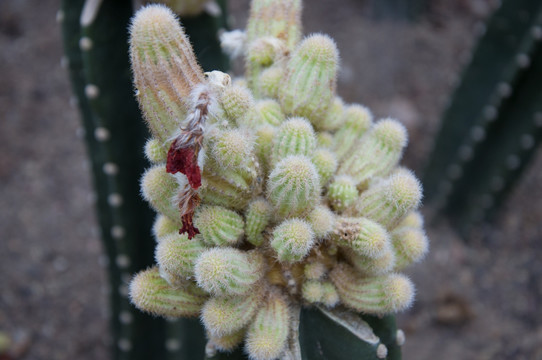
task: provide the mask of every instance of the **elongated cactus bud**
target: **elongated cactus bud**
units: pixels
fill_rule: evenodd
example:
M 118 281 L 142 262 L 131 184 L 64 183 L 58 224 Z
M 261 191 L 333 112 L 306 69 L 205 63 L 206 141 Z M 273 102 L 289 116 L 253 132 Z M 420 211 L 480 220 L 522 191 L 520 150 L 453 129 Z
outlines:
M 177 289 L 173 288 L 161 277 L 157 268 L 151 268 L 137 274 L 132 280 L 130 284 L 130 298 L 133 304 L 141 310 L 152 314 L 167 317 L 186 317 L 197 316 L 200 310 L 207 298 L 203 291 L 194 284 L 190 282 L 186 284 L 186 287 Z
M 335 172 L 338 166 L 337 158 L 331 150 L 327 149 L 319 149 L 314 152 L 311 159 L 317 170 L 320 177 L 320 181 L 322 186 L 326 184 Z
M 398 163 L 402 155 L 403 150 L 407 143 L 407 134 L 406 130 L 402 124 L 395 120 L 389 119 L 378 121 L 374 126 L 353 149 L 350 154 L 346 156 L 342 164 L 339 169 L 339 174 L 349 175 L 355 180 L 357 185 L 362 186 L 366 185 L 367 181 L 376 176 L 387 176 Z
M 268 173 L 270 169 L 271 159 L 271 154 L 273 146 L 273 140 L 276 134 L 277 129 L 273 126 L 265 124 L 259 127 L 256 131 L 256 142 L 255 151 L 264 174 Z
M 343 254 L 351 265 L 362 274 L 369 276 L 378 276 L 386 274 L 394 270 L 394 266 L 396 265 L 396 257 L 392 247 L 389 243 L 385 250 L 381 256 L 376 258 L 358 254 L 350 251 L 344 251 Z
M 200 236 L 191 239 L 185 234 L 172 233 L 162 238 L 156 248 L 155 255 L 156 261 L 160 267 L 161 270 L 180 278 L 187 279 L 191 277 L 193 273 L 195 261 L 206 248 L 202 242 Z
M 255 104 L 254 99 L 249 90 L 241 86 L 232 85 L 224 88 L 221 97 L 221 103 L 227 117 L 231 124 L 248 125 L 250 121 L 250 112 L 253 111 Z
M 274 126 L 278 126 L 284 122 L 285 118 L 284 114 L 283 114 L 279 103 L 274 100 L 270 99 L 265 99 L 263 100 L 259 100 L 256 104 L 256 109 L 259 113 L 264 123 Z
M 178 223 L 179 214 L 179 210 L 175 202 L 175 198 L 178 185 L 176 179 L 173 175 L 167 173 L 165 167 L 157 164 L 146 171 L 141 180 L 141 189 L 143 197 L 148 201 L 155 210 L 167 216 L 172 221 Z
M 424 224 L 424 220 L 422 214 L 418 211 L 410 211 L 397 226 L 397 228 L 407 228 L 422 229 Z
M 246 349 L 251 359 L 258 360 L 270 360 L 278 358 L 286 346 L 289 330 L 289 316 L 288 305 L 281 295 L 272 292 L 267 299 L 266 302 L 258 312 L 254 320 L 247 331 L 246 344 Z
M 195 274 L 198 285 L 206 291 L 217 296 L 226 296 L 243 295 L 250 291 L 252 287 L 263 275 L 263 258 L 258 254 L 254 252 L 248 254 L 245 252 L 231 248 L 213 248 L 204 252 L 197 260 L 195 268 Z
M 352 205 L 358 197 L 358 191 L 356 187 L 355 181 L 349 176 L 341 175 L 343 176 L 337 176 L 331 183 L 328 188 L 327 196 L 330 201 L 331 205 L 336 211 L 341 212 L 343 211 Z
M 279 95 L 279 90 L 282 80 L 284 76 L 284 70 L 283 66 L 275 65 L 263 70 L 257 79 L 255 79 L 255 86 L 257 86 L 257 93 L 259 93 L 261 97 L 266 97 L 270 98 L 277 99 Z
M 242 217 L 235 212 L 226 208 L 219 206 L 199 206 L 195 213 L 194 220 L 194 224 L 203 236 L 203 241 L 207 244 L 213 246 L 233 246 L 237 244 L 241 241 L 244 234 L 244 222 Z
M 396 259 L 395 270 L 399 271 L 412 264 L 420 261 L 424 258 L 428 251 L 429 245 L 428 239 L 423 230 L 412 228 L 400 228 L 392 232 L 392 243 Z
M 366 107 L 356 104 L 350 105 L 343 111 L 344 122 L 335 135 L 335 140 L 334 149 L 339 159 L 343 159 L 345 156 L 350 154 L 354 146 L 361 137 L 370 127 L 372 123 L 372 113 Z M 372 152 L 366 156 L 373 156 Z
M 322 262 L 316 261 L 317 262 L 312 262 L 305 265 L 304 270 L 304 276 L 309 280 L 319 280 L 326 275 L 326 274 L 328 270 L 327 268 Z
M 318 174 L 314 166 L 310 160 L 303 156 L 289 156 L 278 163 L 269 176 L 267 197 L 280 216 L 294 216 L 302 214 L 312 209 L 318 200 L 320 195 L 320 186 Z
M 310 303 L 318 303 L 322 301 L 324 290 L 321 282 L 313 280 L 309 280 L 304 283 L 302 287 L 302 294 L 303 298 Z
M 221 336 L 214 336 L 208 333 L 207 335 L 210 341 L 215 348 L 219 350 L 227 352 L 231 351 L 236 348 L 240 344 L 241 344 L 245 337 L 246 329 L 242 329 L 235 332 Z
M 383 255 L 390 243 L 390 239 L 386 230 L 377 223 L 366 218 L 339 218 L 336 222 L 335 227 L 333 232 L 334 238 L 338 243 L 351 249 L 358 254 L 373 258 L 377 258 Z
M 272 217 L 272 207 L 264 198 L 258 198 L 250 203 L 245 214 L 245 232 L 247 241 L 256 246 L 259 246 L 263 244 L 264 240 L 263 232 L 269 224 Z
M 273 238 L 271 242 L 271 246 L 277 253 L 279 260 L 285 262 L 294 262 L 299 261 L 305 257 L 309 252 L 315 241 L 314 233 L 309 224 L 303 220 L 297 219 L 291 219 L 283 222 L 273 231 Z
M 207 331 L 214 336 L 223 336 L 238 331 L 247 325 L 253 317 L 259 307 L 262 296 L 261 292 L 255 291 L 246 296 L 238 297 L 213 297 L 206 302 L 202 310 L 201 319 Z
M 392 274 L 381 277 L 375 277 L 363 278 L 356 274 L 354 269 L 345 264 L 340 264 L 330 272 L 330 277 L 337 290 L 342 303 L 351 308 L 357 311 L 370 314 L 381 314 L 400 311 L 409 307 L 412 303 L 414 292 L 414 288 L 411 282 L 407 277 L 397 274 Z
M 168 218 L 167 216 L 159 214 L 156 218 L 153 225 L 152 230 L 153 235 L 156 241 L 158 242 L 162 239 L 167 235 L 179 232 L 179 228 L 178 224 Z
M 145 152 L 145 156 L 151 163 L 156 164 L 165 163 L 167 158 L 167 149 L 164 148 L 157 139 L 150 139 L 146 142 L 144 152 Z
M 392 176 L 369 187 L 367 191 L 363 192 L 355 204 L 355 213 L 373 220 L 384 226 L 386 229 L 393 229 L 411 210 L 415 210 L 419 205 L 421 201 L 422 193 L 421 185 L 415 176 L 410 171 L 403 171 Z
M 320 205 L 310 212 L 307 217 L 307 221 L 308 221 L 315 234 L 316 238 L 323 238 L 327 236 L 333 229 L 335 222 L 335 215 L 328 207 Z
M 323 121 L 335 96 L 336 80 L 338 65 L 338 52 L 334 41 L 326 35 L 316 34 L 308 37 L 302 42 L 292 55 L 288 63 L 284 77 L 284 82 L 279 89 L 279 98 L 282 106 L 286 113 L 307 118 L 316 123 Z
M 341 98 L 336 96 L 333 100 L 330 106 L 326 116 L 322 119 L 312 119 L 313 124 L 317 130 L 328 131 L 334 131 L 340 129 L 343 124 L 345 120 L 344 115 L 344 104 Z
M 237 169 L 249 166 L 254 148 L 250 133 L 239 129 L 234 129 L 222 131 L 218 135 L 213 137 L 213 142 L 211 146 L 212 155 L 217 165 L 232 169 Z
M 340 299 L 337 291 L 335 287 L 331 282 L 327 281 L 322 283 L 323 294 L 321 300 L 322 303 L 326 306 L 330 308 L 335 306 L 339 303 Z
M 311 156 L 315 148 L 316 142 L 314 131 L 310 123 L 306 120 L 302 118 L 291 118 L 285 122 L 280 126 L 274 139 L 272 158 L 273 165 L 275 164 L 289 155 L 298 155 Z
M 176 17 L 167 7 L 158 5 L 149 5 L 137 12 L 130 28 L 130 54 L 138 100 L 148 125 L 154 137 L 163 143 L 167 141 L 178 128 L 180 120 L 185 118 L 187 107 L 186 99 L 188 99 L 191 89 L 204 81 L 204 75 L 197 62 L 189 42 Z

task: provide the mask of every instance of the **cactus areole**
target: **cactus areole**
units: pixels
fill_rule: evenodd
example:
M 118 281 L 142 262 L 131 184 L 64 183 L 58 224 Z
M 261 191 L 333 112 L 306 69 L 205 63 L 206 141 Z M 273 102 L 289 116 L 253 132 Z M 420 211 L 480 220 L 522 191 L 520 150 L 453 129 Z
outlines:
M 407 309 L 413 301 L 414 287 L 410 280 L 397 272 L 423 258 L 429 245 L 418 209 L 422 197 L 421 186 L 412 172 L 398 165 L 407 141 L 406 129 L 395 119 L 374 120 L 370 111 L 361 105 L 344 103 L 336 94 L 336 78 L 340 60 L 334 41 L 326 35 L 314 34 L 301 39 L 300 0 L 253 0 L 246 32 L 236 31 L 236 36 L 223 36 L 223 49 L 245 54 L 246 77 L 233 80 L 227 74 L 217 71 L 203 73 L 177 17 L 164 5 L 150 5 L 141 9 L 132 20 L 130 48 L 136 95 L 152 135 L 145 149 L 152 166 L 141 179 L 142 194 L 159 215 L 153 230 L 157 241 L 156 266 L 135 276 L 130 285 L 132 303 L 141 310 L 166 317 L 200 317 L 208 336 L 207 352 L 231 351 L 244 342 L 244 352 L 252 359 L 300 358 L 298 336 L 299 308 L 319 308 L 330 319 L 352 329 L 355 314 L 386 315 Z M 375 334 L 368 341 L 381 359 L 388 351 Z

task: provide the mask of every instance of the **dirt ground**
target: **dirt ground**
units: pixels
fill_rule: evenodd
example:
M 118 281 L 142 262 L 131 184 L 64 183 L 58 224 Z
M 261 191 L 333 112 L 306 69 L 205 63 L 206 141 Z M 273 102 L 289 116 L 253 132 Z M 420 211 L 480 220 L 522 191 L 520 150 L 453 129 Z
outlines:
M 108 342 L 106 280 L 93 205 L 88 163 L 80 134 L 78 113 L 70 104 L 70 89 L 66 72 L 59 64 L 62 51 L 59 30 L 54 18 L 60 1 L 2 0 L 0 6 L 0 226 L 3 236 L 0 247 L 0 337 L 7 334 L 13 341 L 12 350 L 16 359 L 106 359 Z M 444 222 L 428 224 L 431 252 L 425 262 L 409 271 L 418 288 L 416 305 L 397 320 L 407 336 L 404 359 L 542 359 L 542 312 L 538 311 L 542 300 L 542 186 L 542 156 L 539 152 L 523 179 L 514 191 L 496 225 L 480 227 L 473 232 L 468 245 Z M 369 1 L 353 0 L 327 1 L 306 1 L 304 13 L 305 33 L 326 32 L 336 39 L 342 60 L 339 91 L 346 101 L 360 102 L 370 107 L 378 117 L 393 116 L 403 120 L 410 132 L 411 139 L 404 162 L 420 173 L 431 147 L 431 140 L 438 128 L 439 116 L 475 39 L 476 30 L 495 4 L 488 0 L 435 1 L 429 13 L 416 23 L 373 20 L 369 10 Z M 234 27 L 242 27 L 246 20 L 247 0 L 230 1 Z M 426 216 L 432 217 L 431 208 L 425 207 Z

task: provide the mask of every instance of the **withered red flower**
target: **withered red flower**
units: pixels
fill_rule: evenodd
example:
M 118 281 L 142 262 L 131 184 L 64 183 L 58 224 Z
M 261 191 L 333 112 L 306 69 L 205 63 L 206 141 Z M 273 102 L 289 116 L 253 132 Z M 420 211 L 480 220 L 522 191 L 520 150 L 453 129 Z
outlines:
M 189 183 L 192 188 L 197 189 L 201 186 L 201 171 L 197 163 L 197 153 L 191 147 L 179 148 L 175 140 L 171 145 L 168 153 L 166 167 L 166 171 L 171 174 L 174 174 L 180 172 L 186 175 Z

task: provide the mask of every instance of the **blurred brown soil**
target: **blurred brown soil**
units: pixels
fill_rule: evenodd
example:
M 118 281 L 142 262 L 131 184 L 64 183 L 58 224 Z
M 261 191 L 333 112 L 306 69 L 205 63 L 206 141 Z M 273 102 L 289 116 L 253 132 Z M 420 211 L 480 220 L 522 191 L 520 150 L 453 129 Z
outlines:
M 83 142 L 78 136 L 79 120 L 77 111 L 69 105 L 70 90 L 66 72 L 60 65 L 62 50 L 58 25 L 54 22 L 59 1 L 4 0 L 0 2 L 0 225 L 3 237 L 0 245 L 0 333 L 10 335 L 17 359 L 106 359 L 108 341 L 106 289 L 106 276 L 100 260 L 102 250 L 94 213 L 88 163 Z M 418 289 L 416 304 L 408 312 L 399 316 L 399 325 L 406 332 L 405 359 L 542 359 L 542 262 L 542 186 L 542 156 L 540 152 L 513 194 L 495 226 L 484 226 L 474 230 L 468 244 L 447 224 L 427 223 L 432 249 L 426 261 L 409 271 Z M 476 26 L 492 10 L 492 0 L 435 1 L 429 13 L 416 23 L 371 20 L 366 1 L 355 0 L 327 1 L 307 1 L 304 10 L 305 33 L 318 32 L 328 33 L 336 39 L 342 58 L 339 92 L 347 102 L 360 102 L 370 107 L 377 117 L 393 116 L 403 120 L 410 133 L 410 143 L 404 163 L 420 173 L 438 127 L 439 116 L 475 39 Z M 245 26 L 248 0 L 230 1 L 235 28 Z M 428 218 L 433 218 L 431 208 L 424 209 Z

